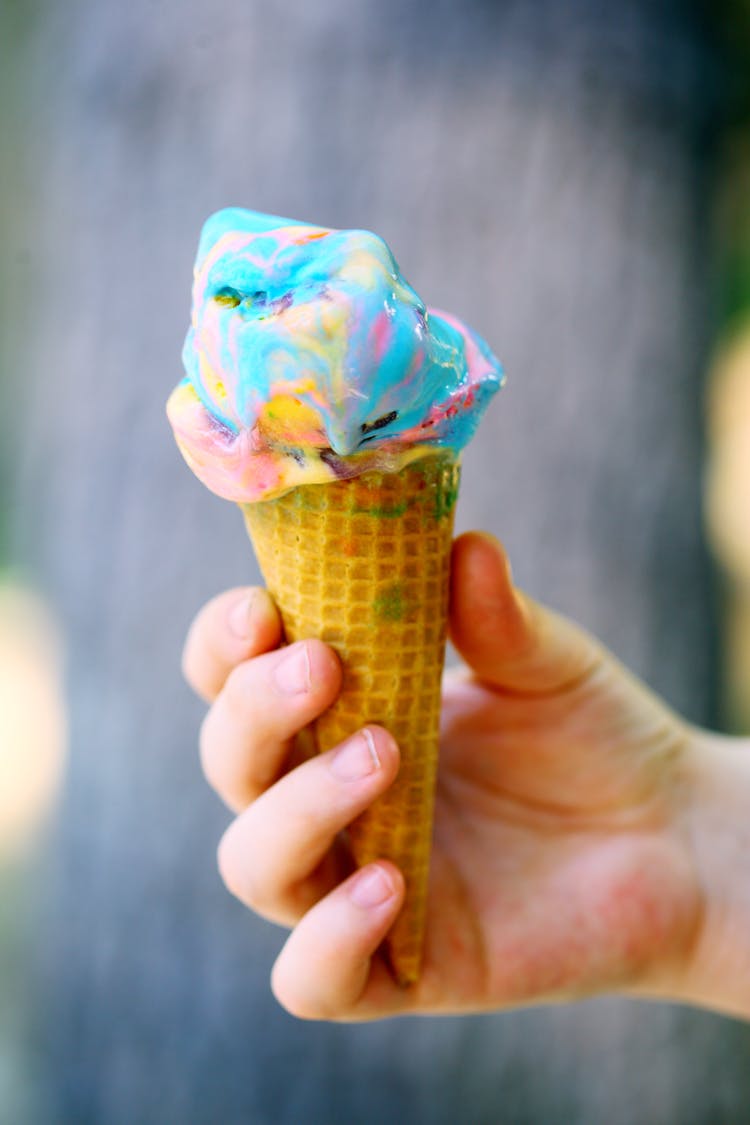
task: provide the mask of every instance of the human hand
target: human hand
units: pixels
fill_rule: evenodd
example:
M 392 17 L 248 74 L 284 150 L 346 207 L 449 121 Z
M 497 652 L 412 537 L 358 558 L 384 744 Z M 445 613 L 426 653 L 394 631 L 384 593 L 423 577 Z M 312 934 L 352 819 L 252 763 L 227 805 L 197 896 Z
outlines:
M 326 755 L 305 761 L 296 735 L 333 701 L 340 686 L 340 668 L 333 652 L 316 639 L 279 649 L 280 623 L 264 591 L 230 591 L 207 605 L 192 626 L 183 660 L 188 681 L 212 704 L 200 734 L 203 765 L 210 783 L 238 814 L 219 845 L 219 867 L 228 888 L 257 913 L 293 928 L 273 971 L 273 991 L 289 1011 L 306 1018 L 365 1019 L 410 1012 L 464 1012 L 579 998 L 601 991 L 678 995 L 704 903 L 690 847 L 687 773 L 695 734 L 583 631 L 514 590 L 503 553 L 489 537 L 470 533 L 454 547 L 451 605 L 451 636 L 470 669 L 447 675 L 424 963 L 420 983 L 406 990 L 397 988 L 376 951 L 403 902 L 403 884 L 398 871 L 384 860 L 354 874 L 338 838 L 344 827 L 388 786 L 398 770 L 398 749 L 385 731 L 373 726 Z

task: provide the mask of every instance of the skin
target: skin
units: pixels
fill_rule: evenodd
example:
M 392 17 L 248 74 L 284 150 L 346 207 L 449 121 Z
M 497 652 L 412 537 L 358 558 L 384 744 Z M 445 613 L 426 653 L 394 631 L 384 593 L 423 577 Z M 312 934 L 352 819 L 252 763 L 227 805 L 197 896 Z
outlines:
M 488 536 L 470 532 L 454 544 L 450 634 L 467 667 L 446 677 L 429 906 L 422 978 L 409 990 L 396 987 L 377 951 L 403 900 L 403 881 L 396 867 L 383 860 L 354 873 L 340 841 L 341 830 L 390 785 L 398 770 L 398 748 L 385 730 L 371 726 L 328 754 L 306 760 L 300 731 L 335 700 L 342 678 L 334 652 L 315 638 L 282 648 L 279 618 L 265 590 L 236 589 L 220 595 L 198 613 L 183 652 L 185 678 L 211 705 L 201 731 L 201 759 L 208 781 L 237 815 L 218 846 L 219 870 L 229 890 L 258 914 L 292 929 L 272 972 L 273 993 L 288 1011 L 304 1019 L 362 1020 L 409 1013 L 461 1013 L 573 1000 L 604 992 L 674 999 L 750 1017 L 750 887 L 744 874 L 750 841 L 750 757 L 747 742 L 720 738 L 684 723 L 583 630 L 534 602 L 514 587 L 503 548 Z

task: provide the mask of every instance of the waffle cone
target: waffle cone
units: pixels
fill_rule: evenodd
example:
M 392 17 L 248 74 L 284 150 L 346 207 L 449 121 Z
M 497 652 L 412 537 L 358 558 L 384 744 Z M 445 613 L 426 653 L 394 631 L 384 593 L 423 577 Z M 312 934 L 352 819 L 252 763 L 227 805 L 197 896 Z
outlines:
M 390 789 L 349 828 L 351 851 L 358 866 L 385 857 L 398 865 L 406 880 L 406 902 L 385 943 L 394 975 L 401 985 L 415 982 L 419 977 L 425 916 L 438 744 L 442 674 L 446 638 L 450 555 L 459 472 L 457 461 L 441 453 L 411 463 L 398 473 L 369 472 L 352 479 L 298 487 L 276 499 L 242 506 L 247 526 L 266 583 L 280 610 L 289 642 L 315 636 L 334 646 L 344 667 L 343 688 L 337 701 L 314 725 L 315 749 L 324 753 L 367 723 L 381 724 L 393 734 L 401 749 L 400 773 Z

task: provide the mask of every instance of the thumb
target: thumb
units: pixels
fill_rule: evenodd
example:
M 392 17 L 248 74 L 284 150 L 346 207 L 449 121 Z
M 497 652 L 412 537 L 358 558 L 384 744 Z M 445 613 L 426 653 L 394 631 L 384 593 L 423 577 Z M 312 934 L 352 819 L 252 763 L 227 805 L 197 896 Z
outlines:
M 455 540 L 452 557 L 450 623 L 451 638 L 457 650 L 479 678 L 497 687 L 525 694 L 540 694 L 572 687 L 592 673 L 602 662 L 605 654 L 596 641 L 578 626 L 535 602 L 513 586 L 508 559 L 500 543 L 487 533 L 470 532 Z

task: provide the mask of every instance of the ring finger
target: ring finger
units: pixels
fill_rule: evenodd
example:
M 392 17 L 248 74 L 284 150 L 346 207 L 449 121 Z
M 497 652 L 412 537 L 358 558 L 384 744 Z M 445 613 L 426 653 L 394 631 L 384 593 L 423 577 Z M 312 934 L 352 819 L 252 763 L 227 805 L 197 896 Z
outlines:
M 340 875 L 330 851 L 338 834 L 392 783 L 398 768 L 398 750 L 392 737 L 382 728 L 370 727 L 352 736 L 334 750 L 305 762 L 276 783 L 233 822 L 220 843 L 218 856 L 221 875 L 229 890 L 252 910 L 273 921 L 292 926 L 316 902 L 333 887 Z
M 255 658 L 235 668 L 203 722 L 200 738 L 201 761 L 207 780 L 234 812 L 246 807 L 274 782 L 285 762 L 294 736 L 333 702 L 341 682 L 341 667 L 332 650 L 317 640 L 308 640 Z

